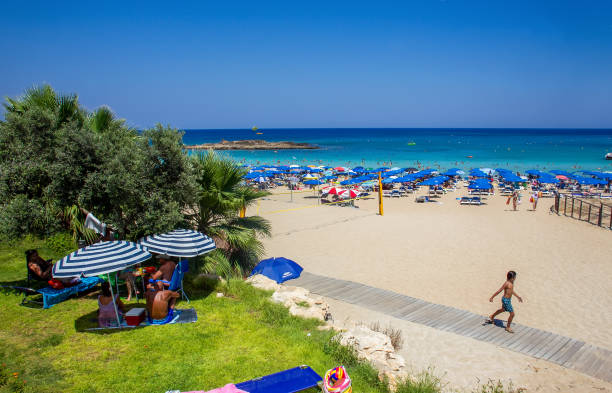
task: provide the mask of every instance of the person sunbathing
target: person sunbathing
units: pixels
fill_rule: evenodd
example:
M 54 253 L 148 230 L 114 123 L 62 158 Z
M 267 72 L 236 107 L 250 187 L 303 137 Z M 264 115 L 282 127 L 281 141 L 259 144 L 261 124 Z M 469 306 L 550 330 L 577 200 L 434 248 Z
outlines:
M 41 281 L 48 281 L 52 279 L 52 271 L 53 265 L 50 260 L 45 260 L 39 256 L 37 250 L 31 249 L 25 252 L 27 262 L 27 266 L 29 271 L 33 276 Z
M 45 260 L 41 257 L 40 257 L 36 249 L 30 249 L 25 252 L 27 263 L 27 267 L 32 276 L 38 280 L 47 282 L 53 280 L 60 282 L 62 287 L 67 287 L 75 285 L 80 282 L 80 278 L 74 277 L 54 278 L 52 275 L 53 264 L 51 263 L 51 259 Z

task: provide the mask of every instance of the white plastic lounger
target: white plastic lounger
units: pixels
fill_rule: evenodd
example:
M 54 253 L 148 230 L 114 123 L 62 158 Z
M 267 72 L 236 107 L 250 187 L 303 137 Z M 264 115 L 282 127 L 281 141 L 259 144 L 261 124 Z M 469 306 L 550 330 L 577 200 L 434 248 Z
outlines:
M 472 200 L 472 198 L 468 197 L 461 197 L 460 202 L 461 205 L 470 205 Z
M 471 200 L 471 204 L 474 205 L 481 205 L 482 203 L 480 197 L 473 197 Z

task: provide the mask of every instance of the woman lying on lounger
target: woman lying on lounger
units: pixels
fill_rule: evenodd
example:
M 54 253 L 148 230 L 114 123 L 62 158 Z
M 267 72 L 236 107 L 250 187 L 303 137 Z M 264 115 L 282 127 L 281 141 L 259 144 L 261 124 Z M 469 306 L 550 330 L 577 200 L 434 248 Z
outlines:
M 52 272 L 53 264 L 49 260 L 45 260 L 39 256 L 37 250 L 33 249 L 25 251 L 28 270 L 34 277 L 41 281 L 48 281 L 54 279 L 52 276 Z M 79 278 L 69 277 L 67 278 L 63 278 L 55 279 L 61 282 L 65 286 L 70 286 L 78 284 Z

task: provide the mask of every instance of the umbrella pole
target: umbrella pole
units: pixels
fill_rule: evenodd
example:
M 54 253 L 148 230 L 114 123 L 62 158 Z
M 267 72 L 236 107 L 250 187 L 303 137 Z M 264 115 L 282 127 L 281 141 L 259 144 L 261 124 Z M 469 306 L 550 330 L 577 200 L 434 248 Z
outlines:
M 112 285 L 109 285 L 111 292 L 112 299 L 115 311 L 118 324 L 118 327 L 121 327 L 121 324 L 120 319 L 118 314 L 118 310 L 113 291 Z M 107 276 L 110 284 L 110 274 L 108 272 Z

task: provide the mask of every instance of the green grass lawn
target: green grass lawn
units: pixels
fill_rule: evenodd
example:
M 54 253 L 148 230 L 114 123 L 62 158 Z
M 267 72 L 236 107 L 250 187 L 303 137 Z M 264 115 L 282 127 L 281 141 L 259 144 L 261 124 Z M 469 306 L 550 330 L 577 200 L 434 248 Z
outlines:
M 164 392 L 171 389 L 190 390 L 208 390 L 231 382 L 236 383 L 307 363 L 322 376 L 327 369 L 344 363 L 353 379 L 355 392 L 384 392 L 388 390 L 376 379 L 376 373 L 370 366 L 355 361 L 353 353 L 330 340 L 331 332 L 317 330 L 318 322 L 290 316 L 285 308 L 270 302 L 268 293 L 253 288 L 239 281 L 231 281 L 226 285 L 214 284 L 198 278 L 187 289 L 192 298 L 190 306 L 179 300 L 178 308 L 194 307 L 199 315 L 196 323 L 159 326 L 103 333 L 82 331 L 84 326 L 93 322 L 97 308 L 97 292 L 78 298 L 73 298 L 46 310 L 20 306 L 21 295 L 11 290 L 2 290 L 0 298 L 0 363 L 0 392 L 24 391 L 29 392 Z M 56 260 L 64 255 L 50 250 L 42 240 L 29 239 L 15 244 L 0 243 L 0 285 L 20 285 L 26 281 L 24 250 L 36 247 L 42 257 Z M 217 291 L 224 291 L 227 295 L 221 299 L 215 296 Z

